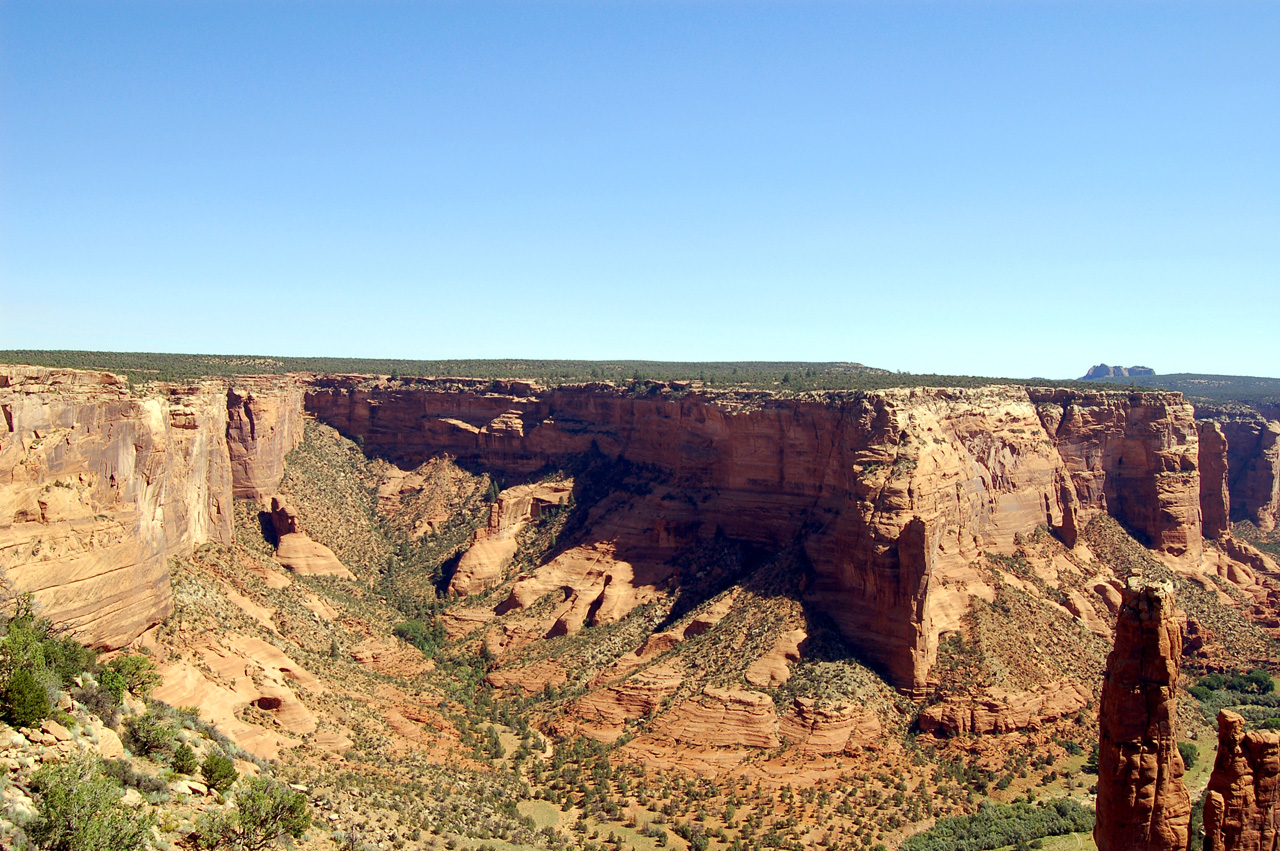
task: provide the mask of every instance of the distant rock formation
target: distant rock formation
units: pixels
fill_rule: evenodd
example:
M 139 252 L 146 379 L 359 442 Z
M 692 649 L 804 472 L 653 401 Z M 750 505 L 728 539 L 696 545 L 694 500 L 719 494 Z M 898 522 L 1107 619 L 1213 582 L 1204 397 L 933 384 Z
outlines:
M 1245 731 L 1245 719 L 1238 714 L 1224 709 L 1218 714 L 1219 745 L 1204 807 L 1205 851 L 1268 851 L 1280 845 L 1280 827 L 1277 823 L 1277 799 L 1280 794 L 1280 731 Z
M 1227 480 L 1229 491 L 1228 516 L 1231 521 L 1250 521 L 1263 531 L 1272 531 L 1280 521 L 1280 411 L 1271 406 L 1217 405 L 1197 405 L 1196 415 L 1202 424 L 1210 420 L 1217 425 L 1225 441 Z
M 1182 648 L 1182 625 L 1177 615 L 1171 586 L 1157 584 L 1144 586 L 1140 579 L 1131 578 L 1124 591 L 1117 622 L 1114 648 L 1108 658 L 1099 714 L 1100 734 L 1098 788 L 1094 837 L 1099 851 L 1184 851 L 1188 847 L 1191 801 L 1182 779 L 1185 768 L 1176 744 L 1176 688 Z
M 278 496 L 271 498 L 271 519 L 277 538 L 276 560 L 291 571 L 303 576 L 333 576 L 345 579 L 355 578 L 348 568 L 340 562 L 331 549 L 310 539 L 302 529 L 295 509 Z
M 1106 364 L 1098 364 L 1089 369 L 1081 380 L 1098 380 L 1120 378 L 1125 378 L 1137 376 L 1155 375 L 1155 370 L 1142 366 L 1123 367 L 1119 366 L 1110 366 Z
M 234 479 L 234 497 L 264 500 L 278 489 L 284 470 L 285 456 L 302 440 L 302 388 L 297 382 L 275 378 L 243 380 L 226 390 L 226 438 Z

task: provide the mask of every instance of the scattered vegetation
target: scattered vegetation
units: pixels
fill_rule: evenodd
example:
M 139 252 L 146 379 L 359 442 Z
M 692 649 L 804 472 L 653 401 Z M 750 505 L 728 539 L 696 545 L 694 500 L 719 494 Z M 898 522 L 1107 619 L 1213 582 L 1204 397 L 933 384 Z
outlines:
M 138 851 L 150 847 L 151 828 L 155 822 L 151 815 L 126 808 L 120 801 L 121 789 L 103 774 L 99 763 L 86 757 L 47 765 L 32 775 L 32 785 L 36 794 L 37 814 L 35 821 L 27 827 L 27 834 L 37 847 L 46 851 Z
M 900 847 L 902 851 L 988 851 L 1006 846 L 1027 847 L 1032 841 L 1051 836 L 1090 831 L 1094 823 L 1094 813 L 1070 798 L 1050 802 L 1003 804 L 984 802 L 975 814 L 941 819 L 935 827 L 907 839 Z

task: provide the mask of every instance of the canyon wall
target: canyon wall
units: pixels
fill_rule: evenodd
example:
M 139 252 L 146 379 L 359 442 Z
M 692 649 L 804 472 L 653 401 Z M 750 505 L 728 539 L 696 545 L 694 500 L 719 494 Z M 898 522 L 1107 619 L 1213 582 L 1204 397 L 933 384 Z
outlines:
M 1032 391 L 1011 386 L 966 390 L 916 388 L 779 399 L 767 393 L 687 394 L 666 387 L 639 396 L 605 383 L 543 390 L 529 382 L 421 381 L 406 385 L 374 383 L 354 376 L 314 379 L 306 395 L 306 409 L 363 444 L 367 452 L 412 465 L 442 453 L 512 476 L 563 463 L 571 454 L 593 450 L 650 468 L 661 491 L 597 528 L 598 545 L 588 558 L 597 565 L 603 551 L 626 566 L 626 575 L 591 575 L 593 588 L 558 629 L 577 629 L 590 612 L 615 612 L 620 581 L 660 583 L 667 574 L 645 568 L 718 534 L 776 549 L 798 544 L 813 568 L 808 600 L 831 615 L 849 639 L 904 692 L 925 692 L 940 630 L 955 627 L 968 601 L 941 587 L 985 551 L 1012 552 L 1014 536 L 1048 525 L 1070 543 L 1091 512 L 1110 511 L 1157 547 L 1175 555 L 1197 555 L 1201 548 L 1196 428 L 1191 409 L 1177 394 Z M 562 565 L 514 591 L 511 604 L 520 606 L 559 585 L 578 595 Z
M 38 368 L 5 367 L 0 374 L 0 573 L 14 592 L 31 592 L 44 614 L 90 643 L 111 647 L 125 643 L 172 611 L 167 559 L 205 541 L 231 542 L 232 534 L 232 474 L 226 446 L 226 408 L 220 388 L 209 386 L 170 391 L 143 398 L 132 396 L 123 379 L 113 375 Z
M 1277 406 L 1204 405 L 1197 407 L 1197 416 L 1203 421 L 1211 421 L 1218 426 L 1226 442 L 1230 519 L 1234 521 L 1250 521 L 1263 531 L 1272 531 L 1280 520 L 1280 410 Z
M 443 453 L 516 479 L 591 451 L 638 465 L 654 483 L 647 494 L 618 494 L 594 509 L 581 546 L 516 587 L 509 605 L 519 606 L 557 586 L 575 597 L 555 627 L 562 632 L 623 615 L 673 579 L 667 566 L 681 550 L 721 535 L 768 549 L 799 552 L 810 571 L 805 593 L 894 684 L 911 694 L 927 691 L 939 633 L 956 628 L 968 604 L 963 578 L 983 552 L 1013 552 L 1014 537 L 1047 525 L 1069 545 L 1092 513 L 1108 510 L 1161 551 L 1193 556 L 1201 550 L 1197 428 L 1189 407 L 1176 393 L 1088 392 L 999 387 L 964 390 L 921 388 L 780 398 L 766 392 L 690 393 L 681 387 L 660 387 L 641 395 L 605 383 L 545 389 L 530 382 L 459 380 L 388 383 L 352 376 L 247 379 L 133 393 L 114 375 L 8 367 L 0 379 L 0 567 L 15 588 L 34 592 L 49 614 L 104 646 L 125 642 L 169 611 L 167 559 L 205 541 L 230 541 L 232 496 L 265 500 L 278 489 L 286 455 L 301 439 L 304 409 L 363 443 L 366 452 L 410 466 Z
M 1070 472 L 1077 500 L 1087 510 L 1105 510 L 1127 526 L 1151 547 L 1177 555 L 1198 556 L 1202 549 L 1198 463 L 1198 428 L 1194 418 L 1194 408 L 1175 392 L 1084 392 L 1056 389 L 1030 391 L 1031 398 L 1038 404 L 1045 431 L 1051 435 Z
M 264 503 L 276 492 L 284 472 L 285 457 L 302 440 L 303 388 L 298 382 L 287 379 L 239 379 L 225 391 L 227 416 L 226 441 L 233 473 L 233 492 L 235 497 L 255 499 Z
M 104 647 L 120 647 L 168 615 L 172 608 L 168 558 L 187 555 L 204 542 L 231 543 L 233 495 L 258 496 L 278 489 L 285 455 L 301 438 L 302 389 L 295 381 L 251 381 L 245 390 L 229 389 L 224 382 L 209 381 L 193 386 L 159 385 L 144 395 L 133 393 L 123 378 L 111 374 L 30 367 L 2 367 L 0 373 L 0 574 L 13 593 L 31 593 L 43 614 L 87 642 Z
M 1182 649 L 1182 625 L 1170 586 L 1145 586 L 1135 577 L 1122 592 L 1122 603 L 1116 622 L 1114 648 L 1108 657 L 1099 711 L 1098 785 L 1094 838 L 1099 851 L 1184 851 L 1188 846 L 1192 802 L 1182 780 L 1184 765 L 1176 744 L 1176 689 Z

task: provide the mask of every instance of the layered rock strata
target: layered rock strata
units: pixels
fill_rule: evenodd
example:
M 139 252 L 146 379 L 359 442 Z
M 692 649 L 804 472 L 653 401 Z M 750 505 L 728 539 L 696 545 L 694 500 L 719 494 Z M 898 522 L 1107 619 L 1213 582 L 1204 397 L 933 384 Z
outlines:
M 1272 531 L 1280 520 L 1280 411 L 1273 406 L 1246 407 L 1236 406 L 1201 406 L 1196 413 L 1205 420 L 1212 420 L 1222 432 L 1227 444 L 1228 483 L 1230 496 L 1230 519 L 1234 521 L 1251 521 L 1263 531 Z
M 1245 719 L 1225 708 L 1218 715 L 1219 745 L 1214 767 L 1209 781 L 1204 810 L 1205 848 L 1214 851 L 1268 851 L 1280 846 L 1280 826 L 1277 822 L 1277 802 L 1280 797 L 1280 731 L 1245 731 Z
M 303 388 L 298 382 L 286 379 L 257 379 L 241 381 L 226 389 L 226 438 L 234 479 L 233 496 L 264 501 L 277 492 L 283 475 L 285 456 L 300 443 L 303 433 Z
M 1050 722 L 1075 714 L 1088 705 L 1092 697 L 1089 689 L 1068 680 L 1048 684 L 1029 693 L 993 688 L 978 694 L 952 697 L 922 710 L 918 719 L 919 728 L 924 732 L 945 736 L 999 733 L 1028 729 L 1035 730 Z
M 1012 552 L 1014 537 L 1047 525 L 1070 545 L 1091 514 L 1108 510 L 1158 548 L 1175 555 L 1195 556 L 1201 549 L 1196 427 L 1191 409 L 1178 394 L 1059 391 L 1001 387 L 974 390 L 898 389 L 865 394 L 832 393 L 785 399 L 766 394 L 683 395 L 659 388 L 641 396 L 604 383 L 545 390 L 529 382 L 425 381 L 401 386 L 337 377 L 313 381 L 306 395 L 306 409 L 379 454 L 411 467 L 441 453 L 509 475 L 522 475 L 591 451 L 652 470 L 654 491 L 597 505 L 586 539 L 517 585 L 505 608 L 524 608 L 553 590 L 563 589 L 566 599 L 552 632 L 563 632 L 620 617 L 672 578 L 665 566 L 683 548 L 721 535 L 776 550 L 797 544 L 815 572 L 808 599 L 833 617 L 846 636 L 902 690 L 925 693 L 940 630 L 954 629 L 967 606 L 963 583 L 946 583 L 985 551 Z
M 1126 586 L 1117 622 L 1114 648 L 1108 657 L 1099 712 L 1099 767 L 1094 838 L 1099 851 L 1184 851 L 1188 847 L 1191 801 L 1182 779 L 1184 765 L 1176 744 L 1176 689 L 1182 649 L 1182 624 L 1176 612 L 1171 588 L 1163 585 L 1144 586 L 1136 577 Z
M 232 472 L 226 445 L 226 407 L 220 388 L 212 385 L 170 390 L 140 399 L 130 393 L 124 378 L 108 374 L 38 368 L 6 367 L 0 374 L 0 574 L 14 591 L 31 593 L 44 614 L 88 643 L 108 647 L 121 646 L 172 611 L 167 559 L 206 541 L 231 542 Z

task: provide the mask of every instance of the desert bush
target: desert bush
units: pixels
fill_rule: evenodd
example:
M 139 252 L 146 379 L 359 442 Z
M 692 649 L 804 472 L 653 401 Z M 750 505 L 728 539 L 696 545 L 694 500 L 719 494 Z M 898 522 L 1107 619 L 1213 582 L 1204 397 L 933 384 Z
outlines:
M 432 621 L 430 625 L 419 619 L 415 619 L 398 624 L 392 631 L 395 636 L 416 647 L 426 656 L 430 657 L 434 655 L 439 647 L 445 643 L 447 636 L 443 624 L 438 621 Z
M 153 662 L 144 655 L 127 654 L 115 658 L 106 664 L 107 669 L 122 677 L 126 688 L 140 698 L 147 698 L 153 689 L 161 683 L 162 679 Z
M 0 707 L 5 721 L 16 727 L 32 727 L 37 725 L 49 715 L 52 709 L 48 693 L 45 687 L 29 669 L 16 669 L 8 678 L 4 685 L 3 692 L 0 696 Z
M 199 768 L 199 764 L 196 759 L 194 751 L 187 744 L 182 744 L 175 750 L 170 763 L 171 768 L 177 773 L 185 775 L 194 775 Z
M 230 848 L 239 851 L 260 851 L 281 842 L 301 838 L 311 824 L 311 817 L 305 797 L 281 783 L 266 777 L 256 777 L 247 781 L 235 795 L 235 805 L 232 810 L 212 813 L 203 817 L 197 825 L 196 840 L 198 847 L 207 849 Z
M 110 759 L 103 762 L 101 769 L 104 775 L 113 779 L 122 786 L 135 789 L 144 794 L 152 794 L 166 791 L 168 787 L 167 783 L 161 778 L 145 772 L 137 771 L 128 759 Z
M 86 707 L 88 712 L 97 716 L 105 724 L 114 729 L 118 725 L 121 702 L 121 697 L 103 685 L 100 678 L 98 682 L 86 681 L 84 685 L 71 691 L 72 698 Z M 101 674 L 106 675 L 109 671 L 103 670 Z
M 221 754 L 209 753 L 201 765 L 201 774 L 206 784 L 216 791 L 225 793 L 233 786 L 239 776 L 232 760 Z
M 1177 746 L 1186 768 L 1190 769 L 1195 765 L 1198 758 L 1198 750 L 1197 746 L 1189 742 L 1179 742 Z
M 100 773 L 94 760 L 82 759 L 45 766 L 32 776 L 32 786 L 36 794 L 37 816 L 27 828 L 27 833 L 37 847 L 46 851 L 140 851 L 147 848 L 153 820 L 150 815 L 129 810 L 120 803 L 120 789 Z
M 169 720 L 149 711 L 144 715 L 132 717 L 125 722 L 125 733 L 122 738 L 126 746 L 136 754 L 148 756 L 161 756 L 169 754 L 173 751 L 176 741 L 176 730 Z

